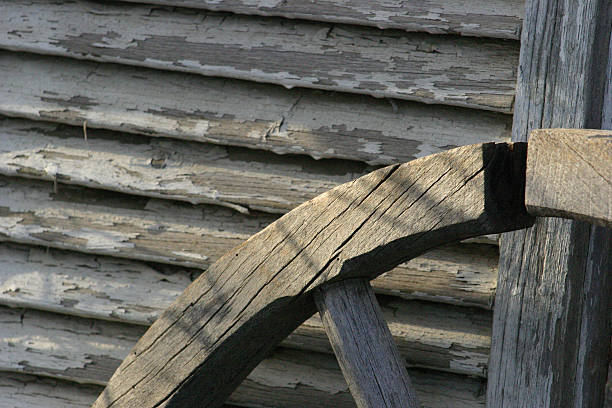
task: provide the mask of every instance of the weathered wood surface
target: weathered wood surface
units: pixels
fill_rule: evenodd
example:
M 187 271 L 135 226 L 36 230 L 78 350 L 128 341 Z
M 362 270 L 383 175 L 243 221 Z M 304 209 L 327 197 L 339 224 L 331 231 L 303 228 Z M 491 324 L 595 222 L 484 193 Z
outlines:
M 27 373 L 81 383 L 103 385 L 142 333 L 143 329 L 139 327 L 52 314 L 28 310 L 19 310 L 0 308 L 1 329 L 3 334 L 0 344 L 0 371 Z M 230 397 L 229 401 L 239 405 L 290 408 L 303 406 L 342 407 L 354 407 L 348 388 L 332 355 L 279 349 L 260 363 Z M 411 370 L 419 396 L 426 407 L 441 408 L 452 405 L 465 408 L 484 406 L 484 401 L 480 393 L 481 381 L 446 373 L 438 373 L 420 370 Z M 456 398 L 457 405 L 452 404 Z
M 181 9 L 168 10 L 157 6 L 99 3 L 91 1 L 16 0 L 0 3 L 0 48 L 148 67 L 278 84 L 288 87 L 305 87 L 413 100 L 421 102 L 471 107 L 508 113 L 512 111 L 518 55 L 518 43 L 462 37 L 433 37 L 427 34 L 377 30 L 360 27 L 280 19 L 266 19 L 202 11 L 197 12 Z
M 82 384 L 45 377 L 9 372 L 0 372 L 0 405 L 4 408 L 89 408 L 101 391 L 103 387 L 87 384 Z M 223 408 L 236 408 L 229 405 L 224 405 Z
M 96 257 L 40 248 L 1 244 L 0 249 L 0 304 L 15 307 L 43 310 L 64 314 L 148 326 L 176 299 L 192 280 L 190 275 L 195 271 L 104 257 Z M 491 316 L 490 312 L 418 301 L 408 302 L 384 295 L 381 299 L 384 314 L 397 344 L 408 365 L 484 377 L 489 353 Z M 314 315 L 293 332 L 282 344 L 288 347 L 327 353 L 333 353 L 319 317 Z
M 0 178 L 0 240 L 69 249 L 81 252 L 172 264 L 190 267 L 205 268 L 234 246 L 261 230 L 276 218 L 259 214 L 255 217 L 249 217 L 224 209 L 206 206 L 195 206 L 157 199 L 145 199 L 63 185 L 57 185 L 57 195 L 52 184 L 18 178 Z M 409 299 L 415 298 L 440 302 L 491 308 L 497 273 L 497 248 L 489 245 L 470 245 L 438 248 L 399 266 L 374 281 L 374 287 L 381 292 Z
M 376 292 L 400 297 L 404 299 L 418 299 L 467 306 L 475 306 L 492 310 L 497 280 L 498 247 L 489 244 L 483 245 L 465 244 L 440 247 L 430 250 L 425 254 L 400 265 L 392 270 L 371 281 Z
M 606 386 L 606 398 L 604 408 L 612 408 L 612 359 L 609 364 L 608 373 L 608 380 Z M 611 350 L 612 348 L 612 343 L 611 345 Z
M 310 292 L 322 283 L 352 277 L 372 278 L 431 247 L 485 233 L 496 233 L 529 225 L 534 221 L 525 213 L 522 179 L 526 145 L 484 144 L 463 147 L 400 165 L 387 167 L 336 188 L 302 205 L 225 255 L 202 275 L 156 320 L 115 373 L 94 406 L 171 406 L 193 403 L 218 406 L 269 351 L 315 311 Z
M 550 407 L 596 408 L 602 406 L 610 342 L 610 305 L 612 289 L 612 239 L 610 230 L 582 223 L 541 217 L 533 228 L 506 234 L 501 243 L 499 281 L 495 305 L 492 345 L 486 403 L 490 407 L 522 407 L 527 406 Z M 587 0 L 578 2 L 562 0 L 535 0 L 528 3 L 523 32 L 513 132 L 513 141 L 525 141 L 530 131 L 539 128 L 599 128 L 603 122 L 601 117 L 603 93 L 606 88 L 605 76 L 610 28 L 608 0 Z
M 216 206 L 194 205 L 165 200 L 142 198 L 97 190 L 84 189 L 66 185 L 58 186 L 55 194 L 53 183 L 11 178 L 0 178 L 0 239 L 78 251 L 195 267 L 205 267 L 229 250 L 274 221 L 275 217 L 259 214 L 255 217 L 249 217 L 229 209 Z
M 529 212 L 535 216 L 571 218 L 592 223 L 612 229 L 612 131 L 593 130 L 547 129 L 532 131 L 529 141 L 526 180 L 525 203 Z
M 422 31 L 434 34 L 454 34 L 512 39 L 519 39 L 525 4 L 523 0 L 467 1 L 450 1 L 430 0 L 408 3 L 396 0 L 380 2 L 373 2 L 365 0 L 327 0 L 312 2 L 305 2 L 297 0 L 258 2 L 242 0 L 123 0 L 141 3 L 187 7 L 230 12 L 240 14 L 250 14 L 266 16 L 277 16 L 300 19 L 374 26 L 380 28 L 392 28 L 410 31 Z
M 314 297 L 322 322 L 352 396 L 359 408 L 393 407 L 419 408 L 416 392 L 406 370 L 404 362 L 396 346 L 369 282 L 362 279 L 354 279 L 323 285 L 314 291 Z
M 0 121 L 0 174 L 40 179 L 116 191 L 124 193 L 185 201 L 195 204 L 207 203 L 221 205 L 246 213 L 251 209 L 280 213 L 287 212 L 302 203 L 336 186 L 365 174 L 364 170 L 373 170 L 359 163 L 340 161 L 317 162 L 309 158 L 287 157 L 248 150 L 198 143 L 120 134 L 98 130 L 90 132 L 86 141 L 81 128 L 38 122 L 5 119 Z
M 89 385 L 79 385 L 74 383 L 48 378 L 44 378 L 28 375 L 13 373 L 6 373 L 0 372 L 0 406 L 7 408 L 89 408 L 101 390 L 101 387 Z
M 306 154 L 316 158 L 345 158 L 377 164 L 391 164 L 407 161 L 461 145 L 491 141 L 500 142 L 509 141 L 512 117 L 503 114 L 437 105 L 427 105 L 399 100 L 386 100 L 357 95 L 302 89 L 287 89 L 277 86 L 164 71 L 27 54 L 0 52 L 0 69 L 4 73 L 0 85 L 0 114 L 72 124 L 81 127 L 86 120 L 89 133 L 96 134 L 95 128 L 104 128 L 127 132 L 268 150 L 278 153 Z M 167 95 L 181 95 L 178 100 Z

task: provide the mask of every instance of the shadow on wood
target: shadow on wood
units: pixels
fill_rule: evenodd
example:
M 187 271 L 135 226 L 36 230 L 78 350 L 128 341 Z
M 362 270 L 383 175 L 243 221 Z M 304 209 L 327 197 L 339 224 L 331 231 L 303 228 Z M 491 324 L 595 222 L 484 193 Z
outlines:
M 526 144 L 489 143 L 463 147 L 402 164 L 387 167 L 335 188 L 298 207 L 226 254 L 203 274 L 165 311 L 140 340 L 112 377 L 93 407 L 176 407 L 195 406 L 218 407 L 254 367 L 284 338 L 316 310 L 311 292 L 322 284 L 357 277 L 371 279 L 401 263 L 439 245 L 479 235 L 495 233 L 526 227 L 534 222 L 524 208 L 524 191 Z

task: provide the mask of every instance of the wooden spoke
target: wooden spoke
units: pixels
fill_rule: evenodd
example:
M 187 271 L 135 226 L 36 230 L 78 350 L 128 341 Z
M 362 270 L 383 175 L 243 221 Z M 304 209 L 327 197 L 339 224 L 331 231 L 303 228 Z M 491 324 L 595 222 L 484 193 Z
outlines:
M 324 285 L 315 291 L 315 300 L 324 326 L 352 395 L 359 408 L 394 407 L 419 408 L 415 392 L 405 367 L 405 363 L 400 356 L 369 282 L 361 278 Z

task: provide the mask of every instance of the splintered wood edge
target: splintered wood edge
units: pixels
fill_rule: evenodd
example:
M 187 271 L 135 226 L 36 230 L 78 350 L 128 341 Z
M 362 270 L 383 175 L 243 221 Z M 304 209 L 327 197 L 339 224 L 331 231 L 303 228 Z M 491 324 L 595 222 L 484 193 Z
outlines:
M 316 310 L 311 291 L 324 283 L 356 277 L 371 279 L 405 261 L 439 245 L 479 235 L 497 233 L 526 227 L 534 223 L 524 207 L 525 144 L 487 143 L 462 147 L 399 165 L 389 166 L 337 187 L 298 207 L 226 254 L 187 288 L 147 331 L 114 374 L 93 407 L 175 407 L 196 404 L 212 407 L 220 406 L 253 368 L 279 343 Z
M 575 129 L 540 129 L 532 132 L 529 140 L 527 166 L 525 201 L 528 212 L 536 216 L 570 218 L 588 222 L 605 227 L 612 228 L 612 131 Z

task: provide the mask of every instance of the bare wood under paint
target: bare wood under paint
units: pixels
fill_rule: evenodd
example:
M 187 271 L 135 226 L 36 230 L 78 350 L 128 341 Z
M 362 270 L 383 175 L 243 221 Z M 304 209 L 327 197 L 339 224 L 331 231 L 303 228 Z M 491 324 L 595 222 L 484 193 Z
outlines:
M 119 131 L 272 151 L 281 154 L 305 154 L 317 158 L 341 158 L 363 161 L 373 164 L 390 164 L 407 161 L 457 146 L 490 141 L 501 142 L 510 140 L 511 117 L 503 114 L 437 105 L 427 105 L 399 100 L 387 100 L 358 95 L 300 89 L 290 90 L 277 86 L 165 71 L 28 54 L 9 53 L 1 51 L 0 63 L 4 81 L 0 81 L 0 114 L 77 125 L 81 130 L 85 121 L 89 134 L 95 135 L 98 128 L 113 129 Z M 181 95 L 177 100 L 166 95 Z
M 524 7 L 523 0 L 499 0 L 483 2 L 475 0 L 469 1 L 446 1 L 432 0 L 410 3 L 399 1 L 372 2 L 365 0 L 326 0 L 307 3 L 297 0 L 258 2 L 242 0 L 122 0 L 143 3 L 198 8 L 244 14 L 251 14 L 267 16 L 277 16 L 338 23 L 344 23 L 373 26 L 380 28 L 392 28 L 410 31 L 422 31 L 434 34 L 454 34 L 511 39 L 519 39 Z
M 525 213 L 522 180 L 526 145 L 484 144 L 463 147 L 396 166 L 387 167 L 334 189 L 302 205 L 225 255 L 202 275 L 156 320 L 115 373 L 94 406 L 105 407 L 113 402 L 124 407 L 170 406 L 195 403 L 218 406 L 269 351 L 315 311 L 310 291 L 327 282 L 355 277 L 370 279 L 431 247 L 485 233 L 494 233 L 528 226 L 534 221 Z
M 529 141 L 525 201 L 528 211 L 535 216 L 571 218 L 596 224 L 612 229 L 612 131 L 596 130 L 549 129 L 532 131 Z
M 83 129 L 38 122 L 6 119 L 0 122 L 0 174 L 46 180 L 145 196 L 185 201 L 194 204 L 208 203 L 225 206 L 244 213 L 254 210 L 263 210 L 274 213 L 285 213 L 302 203 L 338 185 L 363 175 L 370 167 L 354 162 L 320 162 L 304 157 L 286 157 L 243 149 L 167 139 L 130 136 L 90 129 L 87 141 L 83 135 Z
M 305 87 L 412 100 L 425 103 L 446 104 L 511 113 L 519 48 L 515 42 L 447 36 L 434 37 L 426 34 L 379 30 L 354 26 L 343 26 L 297 20 L 267 19 L 202 11 L 196 12 L 177 9 L 169 10 L 155 6 L 103 3 L 89 1 L 16 0 L 0 3 L 0 47 L 11 50 L 66 56 L 103 62 L 109 62 L 277 84 L 289 87 Z
M 0 317 L 5 335 L 0 341 L 0 373 L 12 372 L 61 379 L 74 384 L 73 392 L 80 387 L 77 383 L 92 385 L 104 385 L 121 360 L 127 355 L 144 329 L 139 327 L 33 311 L 0 308 Z M 336 408 L 346 408 L 355 406 L 335 359 L 330 355 L 278 348 L 259 364 L 230 396 L 228 402 L 242 406 L 271 406 L 283 408 L 313 407 Z M 410 370 L 419 396 L 424 407 L 437 408 L 453 407 L 468 408 L 484 407 L 484 401 L 479 392 L 483 380 L 425 370 Z
M 356 404 L 358 408 L 395 407 L 417 408 L 419 405 L 414 388 L 383 316 L 380 307 L 368 282 L 360 278 L 323 285 L 315 291 L 314 297 L 323 325 L 332 345 L 335 354 Z

